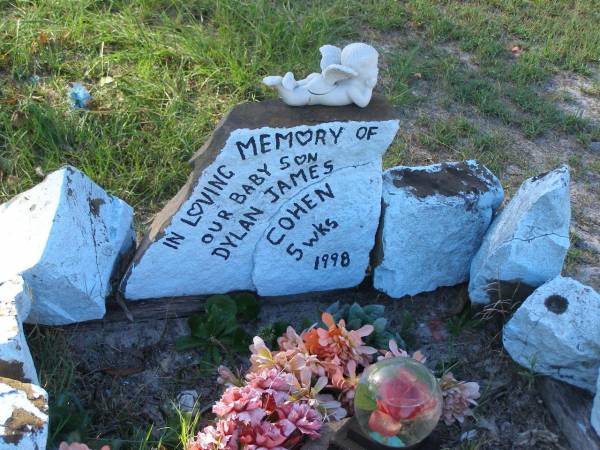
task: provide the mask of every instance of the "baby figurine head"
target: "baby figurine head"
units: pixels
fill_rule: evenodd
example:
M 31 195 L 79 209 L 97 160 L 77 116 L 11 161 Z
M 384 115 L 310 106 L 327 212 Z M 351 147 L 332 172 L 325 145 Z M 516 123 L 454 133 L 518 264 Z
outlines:
M 378 72 L 378 52 L 370 45 L 363 43 L 352 43 L 343 48 L 341 55 L 341 64 L 351 68 L 358 72 L 359 76 L 369 88 L 374 88 L 377 82 Z

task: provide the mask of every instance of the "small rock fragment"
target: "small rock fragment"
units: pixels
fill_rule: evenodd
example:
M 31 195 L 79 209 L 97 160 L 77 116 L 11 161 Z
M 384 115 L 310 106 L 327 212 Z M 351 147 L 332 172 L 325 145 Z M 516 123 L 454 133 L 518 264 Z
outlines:
M 600 153 L 600 141 L 594 141 L 590 143 L 589 148 L 591 151 L 595 152 Z
M 29 313 L 31 306 L 31 292 L 25 285 L 20 277 L 0 283 L 0 376 L 30 383 L 38 383 L 37 373 L 25 338 L 22 323 Z
M 471 263 L 492 220 L 494 211 L 503 201 L 503 190 L 497 178 L 484 166 L 475 160 L 418 167 L 401 166 L 387 170 L 384 174 L 383 201 L 383 211 L 376 254 L 377 264 L 374 274 L 374 286 L 395 298 L 434 290 L 439 287 L 455 285 L 467 280 Z
M 51 325 L 59 325 L 101 318 L 105 312 L 105 299 L 111 291 L 111 277 L 120 257 L 132 247 L 135 238 L 132 227 L 133 209 L 121 200 L 108 194 L 77 169 L 68 166 L 50 174 L 43 182 L 0 206 L 0 248 L 7 257 L 0 258 L 0 281 L 19 274 L 31 289 L 35 300 L 27 322 Z
M 535 290 L 526 300 L 504 327 L 503 338 L 504 347 L 513 359 L 521 365 L 535 372 L 540 373 L 593 392 L 595 391 L 600 361 L 600 328 L 597 323 L 600 316 L 600 295 L 590 287 L 584 285 L 573 279 L 559 276 Z
M 197 391 L 193 390 L 186 390 L 179 393 L 177 397 L 177 403 L 180 410 L 187 413 L 192 413 L 197 405 L 196 405 L 199 395 Z
M 471 265 L 469 293 L 472 302 L 485 304 L 499 299 L 523 299 L 537 287 L 560 274 L 569 245 L 570 202 L 569 193 L 569 170 L 567 166 L 562 166 L 555 170 L 526 180 L 507 206 L 492 223 Z
M 5 450 L 45 450 L 48 434 L 48 405 L 47 393 L 39 386 L 0 377 L 0 449 Z

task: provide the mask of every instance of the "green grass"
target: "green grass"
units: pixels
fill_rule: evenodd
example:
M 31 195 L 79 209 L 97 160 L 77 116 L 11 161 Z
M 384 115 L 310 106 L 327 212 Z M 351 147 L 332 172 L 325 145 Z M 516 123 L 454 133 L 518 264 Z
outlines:
M 248 0 L 11 0 L 0 0 L 0 203 L 39 182 L 44 174 L 68 163 L 79 168 L 112 193 L 134 205 L 139 223 L 156 211 L 180 188 L 189 173 L 188 158 L 204 143 L 225 111 L 238 102 L 259 100 L 274 95 L 258 82 L 265 75 L 289 70 L 300 73 L 318 69 L 318 47 L 325 43 L 343 44 L 357 39 L 373 42 L 382 53 L 381 89 L 400 112 L 409 115 L 429 99 L 415 88 L 425 82 L 432 86 L 450 118 L 417 117 L 414 130 L 402 130 L 385 157 L 386 165 L 422 163 L 412 149 L 423 148 L 436 160 L 478 158 L 501 177 L 507 163 L 528 164 L 511 150 L 510 138 L 498 129 L 481 126 L 481 122 L 511 128 L 528 140 L 552 133 L 571 136 L 584 145 L 600 138 L 600 129 L 579 116 L 562 111 L 546 86 L 556 71 L 565 70 L 586 76 L 596 72 L 600 61 L 600 10 L 596 0 L 469 0 L 328 0 L 302 1 Z M 50 347 L 60 341 L 60 334 L 37 330 L 29 337 L 43 383 L 55 399 L 78 388 L 78 370 L 68 358 L 55 358 Z M 90 110 L 72 110 L 67 93 L 71 83 L 83 82 L 94 98 Z M 127 448 L 147 448 L 158 443 L 144 430 L 131 430 Z M 570 161 L 577 173 L 583 170 L 583 160 L 574 155 Z M 584 92 L 597 98 L 600 88 L 596 80 Z M 572 250 L 567 261 L 569 265 L 586 256 Z M 454 324 L 457 334 L 471 322 L 459 318 Z M 589 166 L 600 174 L 600 162 L 596 158 Z M 523 49 L 518 57 L 510 51 L 514 45 Z M 51 402 L 54 411 L 64 411 Z M 525 168 L 534 174 L 538 168 Z M 177 447 L 171 440 L 166 447 Z
M 0 105 L 0 159 L 1 163 L 0 202 L 40 181 L 40 175 L 67 163 L 74 164 L 107 189 L 129 201 L 143 217 L 153 212 L 180 187 L 187 174 L 187 158 L 203 143 L 222 114 L 236 102 L 258 100 L 269 94 L 257 81 L 265 74 L 285 70 L 302 71 L 316 66 L 317 48 L 325 42 L 341 43 L 360 38 L 369 39 L 368 28 L 380 33 L 399 32 L 412 37 L 400 40 L 405 44 L 383 51 L 390 82 L 383 88 L 395 105 L 405 106 L 416 101 L 410 89 L 416 72 L 428 78 L 442 80 L 452 99 L 475 107 L 482 114 L 521 128 L 526 137 L 535 137 L 549 130 L 583 134 L 596 133 L 585 121 L 565 113 L 538 94 L 541 84 L 558 68 L 588 73 L 600 57 L 599 10 L 592 1 L 526 2 L 492 0 L 471 2 L 414 0 L 302 2 L 141 0 L 135 1 L 0 1 Z M 72 111 L 67 98 L 67 89 L 73 81 L 82 81 L 90 90 L 95 100 L 91 111 Z M 469 68 L 435 51 L 436 45 L 454 41 L 459 48 L 472 54 L 480 69 Z M 508 51 L 516 43 L 525 50 L 518 59 Z M 100 84 L 104 76 L 111 76 L 113 83 Z M 415 30 L 422 34 L 416 41 Z

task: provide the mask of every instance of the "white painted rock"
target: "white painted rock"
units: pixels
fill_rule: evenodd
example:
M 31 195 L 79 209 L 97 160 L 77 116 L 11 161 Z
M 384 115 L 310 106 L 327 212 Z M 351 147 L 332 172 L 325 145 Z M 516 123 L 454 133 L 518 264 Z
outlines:
M 573 279 L 559 276 L 535 290 L 526 300 L 504 327 L 503 338 L 504 347 L 514 360 L 523 366 L 534 371 L 591 391 L 595 392 L 600 362 L 600 329 L 598 325 L 600 316 L 600 295 L 591 288 Z
M 487 168 L 475 161 L 457 162 L 418 167 L 399 166 L 388 170 L 384 173 L 383 201 L 384 209 L 376 258 L 378 262 L 374 271 L 374 284 L 376 288 L 395 298 L 434 290 L 441 286 L 451 286 L 467 281 L 472 259 L 481 244 L 483 237 L 491 222 L 494 211 L 503 201 L 503 190 L 499 181 Z
M 502 212 L 495 218 L 486 235 L 483 242 L 472 263 L 470 273 L 469 294 L 472 302 L 484 304 L 497 299 L 524 298 L 537 287 L 560 274 L 569 245 L 570 201 L 569 192 L 569 170 L 567 166 L 562 166 L 555 170 L 526 180 Z
M 590 422 L 596 433 L 600 436 L 600 370 L 599 372 L 596 384 L 596 393 L 593 401 Z
M 374 240 L 380 209 L 381 183 L 381 157 L 393 139 L 398 127 L 393 111 L 382 99 L 376 97 L 366 109 L 349 106 L 335 108 L 319 107 L 291 108 L 278 101 L 268 101 L 237 106 L 229 113 L 194 159 L 195 168 L 188 182 L 155 220 L 149 233 L 140 246 L 122 286 L 126 298 L 131 300 L 216 293 L 240 290 L 255 290 L 261 295 L 279 295 L 355 286 L 364 278 Z
M 0 450 L 45 450 L 48 436 L 48 402 L 47 393 L 40 387 L 33 384 L 23 383 L 5 378 L 0 378 Z
M 135 237 L 132 227 L 133 209 L 121 200 L 108 194 L 77 169 L 68 166 L 50 174 L 43 182 L 0 206 L 0 247 L 7 258 L 0 258 L 0 280 L 5 280 L 19 273 L 32 290 L 35 299 L 27 322 L 51 325 L 57 325 L 101 318 L 105 312 L 105 299 L 111 291 L 111 277 L 120 256 L 129 250 L 134 243 Z
M 22 323 L 29 313 L 32 301 L 30 289 L 24 285 L 23 280 L 18 277 L 0 283 L 0 376 L 25 382 L 38 384 L 37 374 L 24 334 Z

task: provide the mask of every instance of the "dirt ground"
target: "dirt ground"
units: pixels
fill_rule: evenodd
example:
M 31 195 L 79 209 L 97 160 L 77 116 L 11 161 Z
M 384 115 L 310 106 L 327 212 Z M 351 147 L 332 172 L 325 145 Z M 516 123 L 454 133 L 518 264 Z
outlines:
M 464 312 L 467 306 L 466 285 L 446 288 L 400 301 L 388 298 L 366 286 L 355 289 L 313 296 L 307 295 L 286 299 L 263 300 L 261 313 L 258 322 L 248 325 L 248 332 L 255 332 L 262 326 L 278 320 L 287 321 L 299 328 L 302 322 L 318 320 L 319 312 L 335 301 L 384 304 L 394 329 L 404 328 L 413 349 L 420 349 L 428 356 L 428 366 L 438 371 L 450 368 L 458 379 L 480 382 L 482 395 L 475 419 L 468 419 L 463 426 L 440 426 L 438 430 L 445 448 L 509 449 L 519 445 L 523 448 L 569 448 L 547 411 L 535 387 L 534 377 L 513 363 L 502 350 L 500 337 L 501 321 L 495 319 L 479 322 L 476 315 Z M 209 408 L 221 391 L 214 371 L 204 372 L 199 367 L 199 352 L 177 353 L 174 342 L 177 337 L 188 332 L 185 318 L 157 319 L 139 319 L 130 323 L 116 310 L 106 322 L 65 328 L 64 332 L 81 374 L 81 399 L 86 404 L 94 405 L 94 428 L 100 437 L 117 436 L 116 431 L 128 426 L 141 427 L 154 422 L 156 435 L 167 423 L 166 419 L 172 400 L 183 390 L 193 389 L 199 393 L 199 408 Z M 239 357 L 237 363 L 242 367 L 248 361 Z M 135 306 L 132 312 L 135 317 L 141 310 Z

